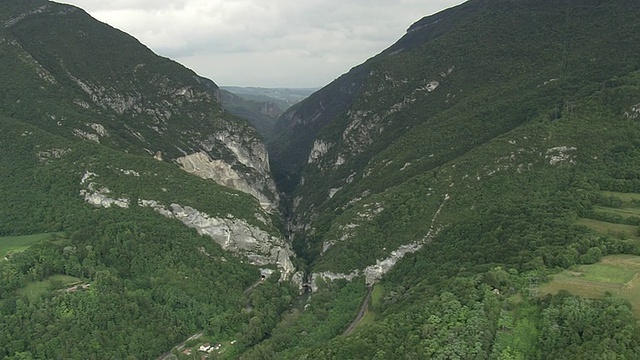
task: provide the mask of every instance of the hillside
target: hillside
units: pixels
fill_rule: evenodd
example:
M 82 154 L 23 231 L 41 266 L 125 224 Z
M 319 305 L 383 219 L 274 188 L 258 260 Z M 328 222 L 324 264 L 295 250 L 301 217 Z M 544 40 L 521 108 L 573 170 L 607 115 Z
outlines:
M 242 310 L 265 291 L 279 299 L 290 295 L 289 287 L 274 285 L 292 274 L 295 258 L 279 229 L 278 196 L 270 173 L 266 149 L 254 127 L 221 109 L 217 84 L 170 60 L 158 56 L 128 35 L 99 22 L 76 7 L 37 0 L 23 1 L 0 1 L 0 199 L 0 240 L 5 254 L 0 262 L 0 358 L 19 359 L 155 358 L 197 332 L 231 340 L 245 337 L 250 315 Z M 245 289 L 271 273 L 269 283 L 247 294 Z M 274 317 L 276 310 L 255 305 L 253 313 Z
M 285 102 L 272 98 L 265 97 L 259 98 L 248 98 L 223 89 L 220 89 L 220 100 L 222 105 L 226 110 L 235 115 L 246 120 L 266 139 L 271 135 L 277 117 L 283 113 L 288 106 Z
M 281 170 L 288 166 L 302 169 L 294 189 L 289 190 L 296 236 L 310 248 L 309 260 L 319 261 L 321 242 L 331 229 L 338 235 L 338 223 L 345 225 L 365 206 L 379 208 L 376 212 L 398 207 L 402 201 L 395 199 L 394 206 L 372 205 L 395 190 L 410 186 L 413 193 L 433 193 L 432 199 L 406 194 L 421 201 L 418 207 L 426 206 L 425 214 L 433 214 L 447 193 L 458 190 L 463 193 L 489 191 L 483 181 L 513 181 L 519 176 L 565 176 L 570 172 L 594 177 L 589 182 L 606 177 L 599 167 L 620 166 L 613 163 L 603 163 L 607 153 L 621 146 L 635 131 L 632 115 L 637 103 L 632 89 L 636 77 L 638 48 L 634 44 L 637 35 L 630 17 L 636 7 L 630 2 L 617 1 L 603 7 L 597 2 L 578 5 L 568 2 L 547 15 L 546 3 L 537 1 L 501 1 L 491 4 L 480 1 L 472 1 L 458 7 L 418 21 L 396 45 L 354 69 L 287 112 L 280 118 L 277 127 L 289 129 L 291 135 L 273 143 L 272 162 Z M 321 99 L 337 95 L 334 89 L 347 82 L 360 88 L 352 101 L 330 107 Z M 601 131 L 617 116 L 625 127 Z M 296 133 L 317 134 L 308 140 Z M 422 231 L 425 235 L 431 224 L 426 220 Z M 602 24 L 597 30 L 586 23 Z M 318 111 L 320 101 L 327 111 Z M 416 211 L 409 211 L 410 216 L 417 217 Z
M 8 64 L 2 69 L 6 94 L 2 100 L 3 114 L 26 120 L 54 134 L 82 137 L 133 153 L 154 155 L 181 164 L 185 169 L 248 193 L 259 199 L 265 208 L 276 208 L 278 196 L 269 173 L 266 152 L 254 129 L 245 122 L 224 113 L 218 100 L 219 90 L 215 83 L 170 60 L 157 56 L 130 36 L 92 19 L 80 9 L 52 3 L 33 1 L 16 3 L 7 1 L 2 4 L 5 19 L 3 49 Z M 91 120 L 97 116 L 101 119 L 100 123 Z M 113 56 L 115 50 L 121 51 L 118 56 Z
M 326 286 L 360 286 L 353 296 L 364 298 L 366 284 L 379 293 L 370 318 L 349 337 L 340 337 L 332 319 L 313 323 L 322 329 L 303 339 L 292 339 L 293 330 L 303 322 L 315 321 L 310 314 L 297 315 L 276 337 L 289 339 L 287 345 L 266 341 L 260 351 L 276 351 L 286 358 L 333 358 L 587 358 L 617 354 L 626 358 L 640 357 L 636 321 L 631 318 L 630 305 L 620 298 L 584 300 L 563 294 L 550 298 L 536 298 L 534 288 L 558 268 L 596 262 L 606 254 L 639 254 L 637 238 L 603 229 L 626 225 L 638 232 L 637 204 L 616 206 L 603 192 L 612 191 L 631 196 L 640 192 L 637 112 L 640 102 L 638 27 L 639 3 L 630 1 L 575 1 L 553 2 L 533 0 L 473 1 L 425 18 L 412 25 L 405 36 L 387 50 L 359 65 L 280 116 L 270 146 L 272 165 L 280 188 L 287 193 L 291 236 L 296 253 L 306 261 L 311 286 L 321 293 Z M 600 309 L 616 306 L 620 313 L 608 313 L 623 324 L 624 350 L 592 336 L 592 331 L 602 331 L 602 339 L 613 336 Z M 567 321 L 562 313 L 580 307 L 580 315 Z M 334 297 L 333 305 L 343 304 L 347 298 Z M 350 303 L 354 318 L 359 304 Z M 553 326 L 561 327 L 562 335 L 553 332 Z M 324 346 L 318 339 L 334 339 Z
M 198 359 L 202 357 L 228 359 L 640 359 L 640 329 L 635 288 L 640 258 L 640 4 L 631 0 L 473 0 L 418 21 L 396 43 L 287 110 L 273 123 L 258 129 L 223 107 L 224 98 L 245 110 L 260 111 L 174 61 L 159 57 L 132 37 L 95 20 L 76 7 L 40 0 L 0 1 L 0 220 L 0 359 Z M 215 346 L 211 352 L 197 351 L 206 342 Z

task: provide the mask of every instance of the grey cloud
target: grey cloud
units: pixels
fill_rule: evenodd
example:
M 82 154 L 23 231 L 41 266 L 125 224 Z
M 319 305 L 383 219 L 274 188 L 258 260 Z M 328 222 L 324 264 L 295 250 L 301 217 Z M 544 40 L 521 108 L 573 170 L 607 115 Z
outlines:
M 409 0 L 392 1 L 386 0 L 325 0 L 321 1 L 301 0 L 114 0 L 107 2 L 100 0 L 69 0 L 69 2 L 81 7 L 95 17 L 133 35 L 155 51 L 183 62 L 201 74 L 223 84 L 275 86 L 321 86 L 357 64 L 349 61 L 362 62 L 395 42 L 411 24 L 424 16 L 461 3 L 462 0 L 415 1 Z M 268 64 L 268 71 L 255 71 L 255 64 Z M 245 79 L 252 71 L 251 79 Z

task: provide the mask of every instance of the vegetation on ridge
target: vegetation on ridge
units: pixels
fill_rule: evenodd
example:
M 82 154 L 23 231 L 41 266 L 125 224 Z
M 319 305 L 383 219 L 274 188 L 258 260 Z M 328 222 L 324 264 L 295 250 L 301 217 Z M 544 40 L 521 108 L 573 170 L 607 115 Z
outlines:
M 0 248 L 5 251 L 19 235 L 22 244 L 42 233 L 55 233 L 20 251 L 14 251 L 0 259 L 0 359 L 22 359 L 155 358 L 196 333 L 205 332 L 210 337 L 249 345 L 264 336 L 262 328 L 249 325 L 254 317 L 269 326 L 291 297 L 290 287 L 266 284 L 249 295 L 243 291 L 260 280 L 259 268 L 249 265 L 247 259 L 222 250 L 218 244 L 147 206 L 140 206 L 139 200 L 153 200 L 167 208 L 172 204 L 192 207 L 213 217 L 243 220 L 253 227 L 280 237 L 276 219 L 263 211 L 256 198 L 184 172 L 170 159 L 210 146 L 212 156 L 228 160 L 233 154 L 216 139 L 209 138 L 217 133 L 239 134 L 238 147 L 249 141 L 261 144 L 256 132 L 247 122 L 224 113 L 216 98 L 217 85 L 174 62 L 157 56 L 133 38 L 95 20 L 81 10 L 68 5 L 36 0 L 18 2 L 0 1 L 0 78 L 0 167 L 2 174 L 0 181 Z M 87 203 L 86 196 L 96 192 L 113 199 L 126 199 L 127 208 L 112 204 L 97 207 Z M 268 288 L 267 297 L 275 299 L 267 305 L 258 301 Z M 246 311 L 247 301 L 255 301 L 252 311 Z
M 306 261 L 310 272 L 330 271 L 347 274 L 381 262 L 406 243 L 426 242 L 420 251 L 406 255 L 382 279 L 384 298 L 373 322 L 365 324 L 348 337 L 337 337 L 313 349 L 280 350 L 274 358 L 426 358 L 533 359 L 615 357 L 632 359 L 640 356 L 638 325 L 626 300 L 616 296 L 584 299 L 563 293 L 546 297 L 534 291 L 555 272 L 582 264 L 593 264 L 610 254 L 640 254 L 636 206 L 628 194 L 623 203 L 610 200 L 602 192 L 639 193 L 638 172 L 640 168 L 638 108 L 640 101 L 640 72 L 637 17 L 640 6 L 632 1 L 568 1 L 559 3 L 531 0 L 508 0 L 491 2 L 470 1 L 453 10 L 420 20 L 404 39 L 282 115 L 276 127 L 290 132 L 275 147 L 284 165 L 294 155 L 281 150 L 292 144 L 309 152 L 300 158 L 303 168 L 298 185 L 289 192 L 295 249 Z M 362 85 L 347 103 L 318 114 L 318 99 L 336 95 L 335 86 L 351 82 Z M 301 146 L 295 134 L 306 131 L 317 134 Z M 610 231 L 594 232 L 595 223 Z
M 257 134 L 247 123 L 225 115 L 215 97 L 217 87 L 169 60 L 157 58 L 132 39 L 94 22 L 72 7 L 45 2 L 0 3 L 0 18 L 11 23 L 0 29 L 0 74 L 6 80 L 0 88 L 0 199 L 0 241 L 7 236 L 58 233 L 0 261 L 0 357 L 11 359 L 50 358 L 155 358 L 195 334 L 226 345 L 224 351 L 209 354 L 210 358 L 245 359 L 453 359 L 640 358 L 640 330 L 635 303 L 626 298 L 621 284 L 635 285 L 634 259 L 640 256 L 638 198 L 640 191 L 640 37 L 637 0 L 570 0 L 556 4 L 541 0 L 472 1 L 419 22 L 398 43 L 298 105 L 281 118 L 272 147 L 288 196 L 294 245 L 318 289 L 300 297 L 290 283 L 278 283 L 278 272 L 263 281 L 258 270 L 179 222 L 138 204 L 138 198 L 192 206 L 213 216 L 238 218 L 275 235 L 283 225 L 265 215 L 254 198 L 185 173 L 171 162 L 159 162 L 151 156 L 158 149 L 174 157 L 191 150 L 192 141 L 231 127 Z M 317 274 L 322 271 L 349 274 L 397 255 L 399 246 L 415 243 L 423 248 L 406 254 L 372 286 L 371 315 L 351 333 L 343 335 L 369 291 L 364 276 L 330 281 Z M 130 199 L 130 208 L 89 206 L 80 192 L 89 186 L 80 182 L 89 171 L 96 174 L 90 181 L 113 197 Z M 103 52 L 86 54 L 86 35 L 107 33 Z M 140 91 L 146 112 L 117 107 Z M 588 285 L 563 282 L 569 272 L 582 273 Z M 17 16 L 42 4 L 54 10 L 23 18 Z M 73 129 L 96 135 L 99 142 L 78 139 Z M 69 41 L 59 47 L 47 31 L 55 30 Z M 128 54 L 112 62 L 105 55 L 118 49 Z M 612 289 L 609 294 L 586 292 L 587 286 Z M 181 354 L 175 348 L 173 356 L 198 359 L 203 353 Z M 80 83 L 87 85 L 104 103 L 96 103 Z M 174 127 L 164 134 L 153 128 L 166 122 Z M 182 84 L 204 99 L 193 102 Z M 168 117 L 162 99 L 175 104 Z M 110 136 L 97 136 L 104 121 Z M 193 339 L 184 345 L 196 349 L 201 340 Z M 137 84 L 128 83 L 133 74 L 141 75 Z M 628 259 L 614 265 L 611 259 Z

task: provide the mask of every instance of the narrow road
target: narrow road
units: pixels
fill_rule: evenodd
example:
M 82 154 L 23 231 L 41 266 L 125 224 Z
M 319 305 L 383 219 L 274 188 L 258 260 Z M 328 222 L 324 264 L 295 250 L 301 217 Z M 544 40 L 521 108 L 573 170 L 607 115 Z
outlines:
M 193 335 L 181 343 L 174 347 L 175 348 L 179 351 L 183 350 L 184 347 L 187 342 L 198 338 L 202 336 L 203 336 L 204 332 L 200 332 L 198 333 Z M 173 349 L 171 349 L 171 350 L 163 354 L 156 359 L 158 360 L 165 360 L 169 358 L 171 356 Z
M 372 294 L 373 286 L 369 286 L 368 289 L 367 295 L 366 295 L 358 314 L 356 317 L 345 330 L 341 335 L 346 336 L 350 334 L 357 326 L 364 316 L 368 308 L 368 304 Z

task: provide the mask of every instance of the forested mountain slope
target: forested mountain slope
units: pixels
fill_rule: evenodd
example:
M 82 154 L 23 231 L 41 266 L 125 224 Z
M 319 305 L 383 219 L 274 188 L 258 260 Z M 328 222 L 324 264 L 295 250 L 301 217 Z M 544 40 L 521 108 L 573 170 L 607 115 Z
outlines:
M 146 153 L 179 163 L 187 170 L 251 194 L 269 208 L 277 206 L 278 198 L 269 171 L 267 154 L 254 129 L 245 122 L 224 113 L 218 100 L 219 90 L 215 83 L 168 59 L 159 57 L 130 36 L 92 19 L 83 11 L 75 7 L 42 1 L 4 1 L 0 4 L 2 17 L 2 51 L 6 65 L 2 69 L 4 95 L 1 100 L 4 115 L 25 119 L 55 134 L 82 137 L 133 153 Z
M 269 294 L 277 304 L 289 295 L 289 287 L 275 285 L 292 274 L 294 257 L 279 228 L 279 218 L 274 209 L 278 201 L 264 145 L 253 126 L 221 110 L 217 85 L 170 60 L 157 56 L 132 37 L 95 20 L 76 7 L 44 1 L 1 1 L 0 9 L 0 251 L 0 358 L 21 359 L 155 358 L 199 331 L 218 340 L 242 340 L 248 334 L 250 314 L 275 319 L 279 308 L 253 304 L 253 312 L 245 311 L 254 299 Z M 276 273 L 252 292 L 244 292 L 262 276 Z M 32 244 L 16 248 L 6 246 L 7 239 Z
M 603 145 L 610 138 L 621 143 L 617 127 L 601 132 L 597 121 L 573 120 L 585 113 L 594 116 L 594 108 L 618 117 L 629 127 L 624 134 L 634 130 L 635 123 L 629 116 L 638 103 L 632 92 L 613 96 L 608 93 L 627 91 L 635 79 L 640 49 L 636 44 L 640 34 L 633 18 L 638 6 L 632 1 L 598 2 L 563 2 L 554 6 L 545 1 L 471 1 L 458 7 L 418 21 L 398 44 L 353 70 L 290 110 L 280 118 L 278 126 L 291 128 L 293 132 L 319 132 L 301 145 L 303 161 L 292 160 L 293 143 L 302 141 L 296 134 L 275 144 L 274 163 L 281 168 L 289 164 L 303 169 L 295 190 L 290 192 L 295 236 L 312 262 L 318 262 L 334 241 L 338 249 L 354 242 L 338 240 L 344 233 L 338 226 L 346 226 L 359 216 L 369 224 L 374 217 L 390 221 L 389 214 L 403 208 L 404 200 L 385 205 L 380 200 L 405 187 L 418 208 L 424 209 L 424 217 L 411 210 L 407 215 L 422 223 L 421 230 L 400 241 L 401 233 L 392 232 L 399 245 L 428 232 L 432 216 L 442 203 L 446 193 L 488 192 L 486 184 L 496 178 L 530 178 L 544 172 L 565 175 L 584 167 L 587 175 L 605 176 L 595 168 L 611 149 Z M 317 99 L 322 96 L 338 96 L 333 87 L 343 83 L 359 83 L 360 89 L 352 101 L 333 108 Z M 384 253 L 378 254 L 353 266 L 369 265 Z M 322 105 L 326 112 L 307 114 L 307 110 Z M 370 207 L 370 216 L 362 216 L 364 207 Z M 386 238 L 377 231 L 370 231 L 371 236 Z M 432 197 L 416 196 L 422 189 Z M 610 124 L 608 117 L 601 117 L 603 124 Z M 365 231 L 357 227 L 347 232 Z M 323 125 L 319 119 L 330 119 Z
M 416 22 L 396 44 L 344 75 L 280 116 L 269 145 L 287 219 L 280 219 L 275 207 L 279 200 L 270 173 L 269 158 L 255 128 L 221 108 L 218 86 L 176 63 L 157 56 L 129 36 L 96 21 L 75 7 L 38 0 L 0 2 L 0 255 L 0 357 L 11 359 L 72 358 L 155 358 L 174 348 L 168 358 L 201 358 L 197 348 L 205 342 L 224 344 L 221 350 L 206 354 L 213 359 L 537 359 L 640 358 L 640 329 L 637 320 L 640 292 L 640 100 L 640 3 L 629 0 L 474 0 Z M 178 345 L 194 334 L 204 336 L 182 344 L 193 353 L 186 355 Z M 284 234 L 285 227 L 296 251 L 295 257 Z M 24 241 L 17 249 L 4 243 Z
M 295 315 L 274 336 L 280 341 L 265 341 L 251 355 L 276 351 L 284 358 L 585 358 L 616 356 L 629 359 L 640 357 L 638 326 L 625 302 L 617 298 L 586 300 L 564 295 L 546 298 L 537 296 L 536 289 L 558 268 L 599 261 L 603 255 L 621 253 L 639 254 L 637 201 L 629 200 L 640 191 L 639 113 L 640 103 L 640 29 L 636 19 L 640 14 L 640 3 L 626 0 L 605 1 L 475 0 L 418 21 L 395 45 L 318 91 L 279 118 L 270 148 L 280 187 L 288 193 L 291 237 L 296 251 L 305 261 L 318 294 L 328 285 L 341 287 L 345 298 L 334 297 L 333 305 L 346 304 L 348 295 L 365 297 L 365 284 L 374 285 L 368 320 L 345 338 L 333 327 L 338 320 L 319 303 L 310 305 L 312 314 L 329 317 L 321 322 L 308 313 Z M 302 322 L 321 329 L 301 338 Z M 318 341 L 323 338 L 334 338 L 328 345 Z

